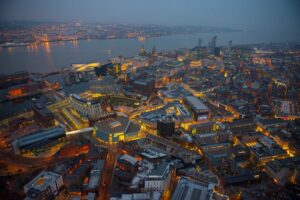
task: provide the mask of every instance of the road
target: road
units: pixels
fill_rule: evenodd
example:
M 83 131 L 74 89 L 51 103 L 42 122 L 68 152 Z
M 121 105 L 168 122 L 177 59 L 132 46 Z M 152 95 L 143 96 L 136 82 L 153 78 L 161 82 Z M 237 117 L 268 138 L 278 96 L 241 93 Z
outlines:
M 98 200 L 109 200 L 110 198 L 110 192 L 112 181 L 114 169 L 116 164 L 116 160 L 118 153 L 117 145 L 111 145 L 108 150 L 108 153 L 106 157 L 105 165 L 103 171 L 106 173 L 102 174 L 101 184 L 100 182 L 99 189 Z
M 54 164 L 66 161 L 67 160 L 71 158 L 60 156 L 54 156 L 42 158 L 31 158 L 19 156 L 14 154 L 10 152 L 6 152 L 0 151 L 1 162 L 6 164 L 8 167 L 7 166 L 8 171 L 0 171 L 0 176 L 7 175 L 7 172 L 9 172 L 11 176 L 13 174 L 18 174 L 34 170 L 35 169 L 45 168 L 53 164 Z

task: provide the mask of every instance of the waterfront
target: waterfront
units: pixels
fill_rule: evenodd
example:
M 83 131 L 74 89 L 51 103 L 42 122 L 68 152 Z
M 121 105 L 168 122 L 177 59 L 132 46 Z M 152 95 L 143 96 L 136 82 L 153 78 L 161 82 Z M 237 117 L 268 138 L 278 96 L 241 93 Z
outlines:
M 217 45 L 227 45 L 229 40 L 233 40 L 233 45 L 238 44 L 244 44 L 278 42 L 300 42 L 300 39 L 296 33 L 278 32 L 274 34 L 270 34 L 248 31 L 250 32 L 238 32 L 208 33 L 189 35 L 176 35 L 153 38 L 148 38 L 143 42 L 136 39 L 123 39 L 101 40 L 83 40 L 75 42 L 69 42 L 47 43 L 38 46 L 5 48 L 0 49 L 0 59 L 1 73 L 11 73 L 18 71 L 27 70 L 31 72 L 49 72 L 54 71 L 63 67 L 67 67 L 74 63 L 85 63 L 97 61 L 104 62 L 115 56 L 134 56 L 138 54 L 138 51 L 141 45 L 145 45 L 146 50 L 150 51 L 155 45 L 158 51 L 162 51 L 173 50 L 179 48 L 193 48 L 197 43 L 199 37 L 203 39 L 202 45 L 206 46 L 209 39 L 216 35 L 217 35 Z M 283 39 L 282 35 L 285 35 L 288 39 Z
M 49 72 L 57 70 L 63 67 L 67 67 L 74 63 L 85 63 L 97 61 L 104 63 L 109 59 L 116 56 L 133 56 L 138 55 L 139 48 L 144 45 L 146 50 L 150 52 L 154 45 L 160 51 L 166 51 L 181 48 L 191 48 L 195 46 L 199 38 L 202 38 L 202 45 L 206 46 L 210 38 L 217 34 L 217 45 L 227 45 L 228 41 L 232 40 L 234 44 L 249 44 L 266 42 L 287 42 L 282 40 L 280 34 L 267 35 L 254 32 L 228 32 L 226 33 L 211 33 L 188 35 L 176 35 L 153 38 L 149 38 L 142 42 L 136 39 L 124 39 L 102 40 L 82 40 L 75 42 L 68 42 L 46 43 L 42 45 L 29 47 L 24 47 L 4 48 L 0 49 L 0 59 L 1 73 L 11 73 L 18 71 L 27 70 L 31 72 Z M 13 115 L 15 110 L 18 110 L 18 113 L 28 109 L 33 105 L 31 101 L 26 100 L 22 102 L 9 102 L 0 104 L 0 116 L 3 118 Z M 76 84 L 66 88 L 60 75 L 47 77 L 47 80 L 60 83 L 67 95 L 70 93 L 80 93 L 89 88 L 89 83 L 84 83 Z M 298 41 L 299 39 L 290 32 L 289 41 Z M 13 109 L 18 107 L 19 109 Z
M 23 98 L 23 100 L 13 101 L 3 102 L 5 103 L 0 103 L 0 119 L 4 119 L 6 118 L 22 112 L 25 112 L 31 109 L 35 102 L 45 103 L 47 102 L 45 96 L 41 95 L 35 95 L 33 98 L 37 100 L 35 101 L 32 100 L 33 97 Z M 71 93 L 81 93 L 88 89 L 89 87 L 89 83 L 87 82 L 82 82 L 78 84 L 74 84 L 70 86 L 65 86 L 63 81 L 61 75 L 53 75 L 48 77 L 45 79 L 54 83 L 58 83 L 63 87 L 63 91 L 68 95 Z M 6 90 L 0 90 L 0 95 L 3 95 L 2 96 L 6 94 Z

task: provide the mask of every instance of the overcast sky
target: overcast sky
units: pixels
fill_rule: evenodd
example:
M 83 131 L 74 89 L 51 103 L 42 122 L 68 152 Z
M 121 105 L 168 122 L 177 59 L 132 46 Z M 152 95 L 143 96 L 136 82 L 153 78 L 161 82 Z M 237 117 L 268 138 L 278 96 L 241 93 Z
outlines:
M 264 29 L 270 31 L 276 31 L 282 29 L 290 31 L 295 31 L 300 33 L 300 0 L 0 0 L 0 20 L 51 21 L 77 21 L 90 22 L 113 23 L 120 23 L 182 25 L 206 25 L 233 28 L 249 29 L 250 30 Z

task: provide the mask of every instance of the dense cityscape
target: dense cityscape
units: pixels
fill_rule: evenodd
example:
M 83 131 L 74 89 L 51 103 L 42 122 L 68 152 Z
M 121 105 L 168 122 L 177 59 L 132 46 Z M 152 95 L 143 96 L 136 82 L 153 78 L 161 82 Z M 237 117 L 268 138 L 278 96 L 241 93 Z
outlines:
M 84 22 L 80 20 L 73 22 L 39 22 L 12 18 L 11 22 L 0 19 L 0 55 L 8 52 L 6 62 L 0 60 L 0 199 L 49 200 L 272 200 L 282 199 L 287 200 L 300 200 L 300 42 L 286 39 L 280 42 L 237 43 L 234 37 L 224 43 L 223 35 L 233 32 L 246 32 L 245 28 L 220 28 L 224 26 L 174 25 L 158 25 L 147 23 L 108 23 Z M 82 48 L 89 54 L 99 48 L 119 45 L 119 40 L 126 40 L 124 54 L 116 56 L 110 52 L 101 52 L 111 58 L 104 60 L 100 57 L 85 63 L 72 62 L 67 66 L 57 66 L 43 71 L 26 68 L 12 73 L 4 63 L 10 63 L 12 58 L 17 60 L 23 56 L 30 61 L 30 54 L 37 54 L 41 46 L 45 48 L 46 62 L 53 67 L 51 45 L 62 44 L 62 48 L 56 51 L 63 56 L 68 55 L 64 46 L 86 40 L 92 44 L 100 40 L 112 42 L 103 47 L 84 44 L 75 48 Z M 188 37 L 196 34 L 197 38 L 193 45 L 169 50 L 161 50 L 159 44 L 149 47 L 148 39 L 181 35 Z M 139 45 L 134 56 L 126 55 L 128 44 L 136 39 Z M 71 12 L 70 16 L 81 16 L 75 9 Z M 210 35 L 208 41 L 200 36 L 204 33 Z M 1 3 L 8 7 L 9 3 Z

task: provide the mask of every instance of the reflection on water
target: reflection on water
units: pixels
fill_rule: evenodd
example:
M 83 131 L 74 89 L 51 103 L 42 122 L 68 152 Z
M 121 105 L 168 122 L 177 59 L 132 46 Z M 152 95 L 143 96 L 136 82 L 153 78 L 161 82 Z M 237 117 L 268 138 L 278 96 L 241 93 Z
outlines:
M 46 53 L 49 54 L 51 53 L 51 50 L 49 42 L 45 42 L 43 43 L 44 47 Z
M 65 46 L 65 42 L 63 41 L 59 41 L 57 44 L 61 46 Z
M 30 53 L 34 53 L 38 52 L 38 47 L 40 47 L 36 44 L 32 44 L 27 46 L 26 45 L 27 52 Z
M 78 40 L 72 40 L 71 43 L 73 47 L 73 48 L 77 48 L 78 46 Z
M 8 53 L 11 54 L 13 53 L 13 47 L 8 47 Z
M 203 40 L 203 45 L 207 46 L 208 41 L 216 34 L 218 38 L 217 45 L 228 45 L 228 41 L 233 40 L 233 45 L 238 44 L 245 44 L 249 43 L 299 41 L 300 40 L 299 35 L 293 33 L 289 36 L 285 35 L 284 39 L 282 34 L 278 33 L 274 34 L 270 34 L 254 32 L 229 32 L 227 33 L 206 33 L 191 35 L 176 35 L 152 38 L 148 38 L 144 41 L 140 41 L 136 39 L 122 39 L 100 40 L 75 40 L 67 42 L 46 42 L 40 45 L 32 45 L 26 48 L 22 47 L 4 48 L 0 52 L 0 64 L 2 73 L 12 73 L 16 71 L 27 70 L 33 72 L 49 72 L 54 70 L 55 68 L 66 67 L 73 63 L 104 62 L 113 57 L 121 55 L 126 56 L 136 56 L 142 44 L 144 45 L 147 52 L 151 51 L 154 45 L 158 51 L 166 51 L 181 48 L 191 48 L 195 46 L 199 38 Z

